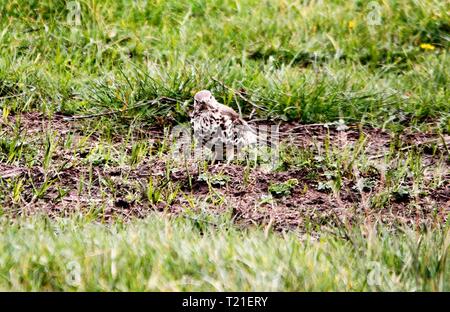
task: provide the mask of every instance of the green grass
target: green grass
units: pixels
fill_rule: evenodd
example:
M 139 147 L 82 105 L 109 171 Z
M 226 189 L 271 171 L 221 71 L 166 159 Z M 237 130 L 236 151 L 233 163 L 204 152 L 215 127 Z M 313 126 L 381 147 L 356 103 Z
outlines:
M 7 290 L 130 291 L 289 291 L 379 291 L 449 291 L 450 265 L 447 259 L 450 237 L 448 230 L 440 230 L 418 234 L 411 230 L 394 234 L 369 226 L 362 226 L 337 235 L 325 234 L 318 240 L 308 236 L 300 238 L 290 232 L 282 235 L 260 230 L 238 230 L 225 221 L 215 228 L 205 222 L 186 219 L 162 219 L 156 215 L 146 220 L 125 225 L 117 223 L 108 227 L 78 219 L 62 219 L 55 221 L 39 217 L 11 222 L 3 220 L 0 226 L 0 289 Z
M 277 0 L 210 1 L 80 0 L 80 20 L 76 23 L 77 2 L 44 0 L 40 1 L 0 0 L 0 290 L 363 290 L 450 291 L 448 212 L 449 162 L 448 137 L 450 133 L 449 76 L 450 5 L 441 0 L 379 0 L 380 24 L 371 26 L 368 21 L 377 12 L 364 1 L 289 1 Z M 234 163 L 230 173 L 225 166 L 213 173 L 207 163 L 199 163 L 195 169 L 170 155 L 171 143 L 166 135 L 171 126 L 187 122 L 194 92 L 209 88 L 220 101 L 253 118 L 304 123 L 354 124 L 388 130 L 385 155 L 373 161 L 371 132 L 337 145 L 332 131 L 317 139 L 310 127 L 296 136 L 308 137 L 313 147 L 283 142 L 277 170 L 264 175 L 248 163 Z M 240 215 L 240 201 L 232 201 L 231 191 L 255 190 L 261 191 L 248 213 L 262 213 L 254 219 Z M 302 222 L 298 225 L 287 224 L 292 218 L 276 219 L 263 207 L 283 205 Z M 63 122 L 60 115 L 83 115 L 123 109 L 120 113 L 78 121 Z M 156 97 L 167 97 L 173 100 L 143 105 Z M 325 209 L 309 197 L 313 195 L 330 206 Z M 240 90 L 248 100 L 243 100 L 229 89 Z M 430 137 L 438 139 L 430 144 L 416 144 Z M 57 122 L 45 123 L 40 114 Z M 267 178 L 263 187 L 254 183 Z M 404 140 L 410 133 L 416 140 Z
M 161 95 L 174 97 L 182 101 L 190 99 L 195 91 L 205 88 L 217 89 L 218 97 L 227 104 L 236 105 L 237 99 L 210 78 L 216 77 L 231 86 L 246 89 L 265 109 L 259 115 L 310 122 L 332 121 L 339 117 L 358 121 L 362 119 L 379 124 L 394 123 L 400 117 L 411 119 L 413 124 L 431 117 L 448 119 L 448 77 L 449 59 L 448 55 L 449 27 L 448 8 L 443 1 L 388 1 L 380 5 L 381 24 L 373 26 L 367 23 L 371 9 L 362 1 L 298 1 L 290 3 L 282 1 L 195 1 L 184 3 L 176 1 L 91 1 L 81 2 L 81 19 L 79 25 L 72 25 L 71 12 L 64 2 L 38 1 L 25 4 L 17 0 L 2 3 L 1 37 L 0 88 L 5 95 L 26 92 L 29 96 L 11 99 L 11 110 L 38 109 L 45 112 L 79 112 L 96 110 L 103 106 L 120 107 Z M 430 51 L 419 48 L 422 43 L 433 44 L 437 49 Z M 171 108 L 175 118 L 183 120 L 184 113 Z M 144 118 L 153 118 L 157 112 L 149 110 Z M 246 113 L 252 109 L 245 103 L 240 103 Z M 164 115 L 168 112 L 161 107 L 160 114 Z M 349 21 L 354 21 L 354 28 L 349 27 Z

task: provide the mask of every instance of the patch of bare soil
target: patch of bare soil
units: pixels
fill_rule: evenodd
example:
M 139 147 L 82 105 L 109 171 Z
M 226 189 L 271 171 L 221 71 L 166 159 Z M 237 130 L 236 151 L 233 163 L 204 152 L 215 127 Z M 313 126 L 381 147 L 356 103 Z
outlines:
M 317 148 L 329 143 L 337 150 L 356 146 L 357 142 L 365 140 L 364 153 L 374 157 L 374 169 L 371 178 L 374 187 L 360 188 L 356 177 L 344 177 L 341 186 L 338 191 L 321 187 L 325 180 L 322 168 L 289 169 L 281 172 L 267 172 L 258 167 L 249 170 L 240 165 L 220 163 L 208 166 L 207 171 L 212 176 L 226 176 L 225 180 L 211 183 L 202 178 L 203 170 L 195 163 L 176 168 L 170 167 L 165 158 L 150 153 L 135 166 L 116 166 L 107 162 L 90 165 L 85 161 L 86 153 L 78 153 L 75 157 L 73 151 L 61 149 L 53 156 L 54 170 L 45 171 L 38 165 L 29 168 L 0 163 L 0 193 L 6 190 L 12 191 L 13 184 L 21 178 L 23 186 L 20 199 L 13 200 L 10 196 L 0 194 L 4 213 L 14 215 L 44 213 L 54 216 L 66 216 L 76 213 L 90 213 L 99 219 L 109 221 L 120 215 L 126 219 L 137 217 L 143 218 L 153 211 L 183 215 L 186 210 L 214 214 L 230 213 L 237 224 L 244 225 L 269 225 L 277 230 L 313 228 L 344 222 L 382 222 L 388 224 L 432 224 L 445 222 L 450 214 L 450 178 L 448 158 L 442 176 L 443 183 L 436 187 L 428 182 L 416 195 L 383 193 L 385 174 L 375 168 L 379 155 L 384 155 L 392 146 L 419 145 L 437 136 L 432 134 L 404 134 L 397 138 L 386 132 L 366 127 L 351 126 L 343 132 L 331 127 L 313 126 L 285 123 L 279 129 L 283 140 L 305 149 Z M 62 136 L 77 131 L 77 123 L 64 121 L 61 115 L 50 119 L 38 114 L 29 113 L 20 116 L 21 127 L 30 136 L 50 128 Z M 284 182 L 292 179 L 299 181 L 288 195 L 271 196 L 269 190 L 271 184 Z M 436 154 L 431 153 L 424 158 L 430 167 L 438 162 Z M 149 180 L 161 195 L 155 198 L 149 198 Z M 155 129 L 149 129 L 149 138 L 156 140 L 163 135 L 161 131 L 155 135 Z M 97 137 L 93 135 L 90 139 L 92 145 L 96 144 Z M 119 138 L 116 144 L 125 144 Z

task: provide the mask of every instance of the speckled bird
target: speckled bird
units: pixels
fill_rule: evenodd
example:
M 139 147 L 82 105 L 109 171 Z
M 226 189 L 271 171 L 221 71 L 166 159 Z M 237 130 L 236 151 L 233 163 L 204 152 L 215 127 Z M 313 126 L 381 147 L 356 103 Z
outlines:
M 201 145 L 210 148 L 215 145 L 220 144 L 227 147 L 234 146 L 239 150 L 246 146 L 257 144 L 257 138 L 256 131 L 249 126 L 247 122 L 242 119 L 232 108 L 218 102 L 209 90 L 203 90 L 195 94 L 194 99 L 194 108 L 191 114 L 191 122 L 194 132 L 194 136 Z

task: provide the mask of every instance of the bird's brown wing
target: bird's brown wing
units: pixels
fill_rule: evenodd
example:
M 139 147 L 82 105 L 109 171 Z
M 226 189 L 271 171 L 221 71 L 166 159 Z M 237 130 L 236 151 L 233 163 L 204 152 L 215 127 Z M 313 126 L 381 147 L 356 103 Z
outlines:
M 234 121 L 236 119 L 240 119 L 239 115 L 230 107 L 219 103 L 217 104 L 220 114 L 225 115 L 229 117 Z

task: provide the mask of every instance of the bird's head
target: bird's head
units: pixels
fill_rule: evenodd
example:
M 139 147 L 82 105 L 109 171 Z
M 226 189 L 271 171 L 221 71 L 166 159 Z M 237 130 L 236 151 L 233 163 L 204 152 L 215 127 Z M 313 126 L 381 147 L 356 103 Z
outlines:
M 199 110 L 204 108 L 213 106 L 214 98 L 210 91 L 206 90 L 202 90 L 202 91 L 197 92 L 194 97 L 194 110 Z

